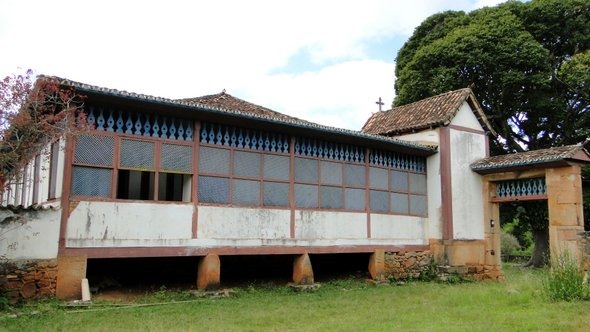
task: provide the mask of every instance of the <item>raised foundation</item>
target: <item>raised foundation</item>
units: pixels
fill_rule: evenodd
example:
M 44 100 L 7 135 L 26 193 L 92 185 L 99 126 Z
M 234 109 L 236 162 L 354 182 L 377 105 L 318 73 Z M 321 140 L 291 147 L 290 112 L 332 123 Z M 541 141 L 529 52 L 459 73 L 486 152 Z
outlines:
M 409 252 L 389 252 L 384 254 L 384 276 L 389 279 L 400 280 L 413 278 L 414 279 L 420 278 L 425 273 L 429 270 L 433 260 L 432 253 L 429 251 L 417 252 L 411 251 Z
M 20 260 L 0 263 L 0 293 L 5 294 L 12 305 L 22 300 L 35 299 L 49 297 L 54 297 L 56 293 L 57 267 L 57 260 Z
M 86 278 L 87 258 L 86 256 L 72 256 L 60 255 L 58 258 L 58 267 L 56 291 L 56 298 L 70 300 L 81 299 L 82 295 L 81 285 L 82 279 Z
M 419 252 L 411 251 L 409 252 L 391 252 L 385 253 L 384 262 L 384 274 L 385 278 L 397 280 L 412 279 L 417 279 L 425 277 L 432 278 L 434 274 L 443 280 L 450 275 L 455 275 L 464 278 L 478 281 L 485 280 L 503 280 L 503 273 L 500 265 L 486 265 L 482 262 L 468 262 L 470 261 L 455 262 L 457 265 L 449 265 L 447 260 L 440 260 L 436 258 L 441 253 L 429 251 L 425 251 Z M 453 248 L 453 250 L 459 250 L 462 246 Z
M 293 273 L 292 277 L 293 279 L 293 283 L 297 285 L 309 285 L 314 284 L 314 276 L 312 267 L 309 255 L 306 253 L 296 257 L 294 261 L 293 268 Z
M 370 255 L 368 269 L 372 279 L 376 280 L 380 280 L 384 279 L 385 273 L 385 254 L 383 249 L 378 249 Z
M 206 290 L 215 289 L 219 288 L 220 284 L 220 260 L 218 255 L 210 254 L 200 259 L 199 264 L 198 264 L 197 287 L 200 290 Z

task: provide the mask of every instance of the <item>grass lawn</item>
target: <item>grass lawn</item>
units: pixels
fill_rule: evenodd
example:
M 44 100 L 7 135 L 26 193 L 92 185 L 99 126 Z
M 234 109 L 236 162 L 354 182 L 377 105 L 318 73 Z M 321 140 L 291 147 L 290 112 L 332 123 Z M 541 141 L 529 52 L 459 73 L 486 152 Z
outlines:
M 135 304 L 178 301 L 179 303 L 162 305 L 113 308 L 111 303 L 97 303 L 84 311 L 63 308 L 58 301 L 36 302 L 0 313 L 0 330 L 15 331 L 112 331 L 131 330 L 154 331 L 169 330 L 180 331 L 336 331 L 507 331 L 590 331 L 590 302 L 549 302 L 540 290 L 545 271 L 522 270 L 516 267 L 505 267 L 506 282 L 491 282 L 448 284 L 429 282 L 408 282 L 402 285 L 391 284 L 373 285 L 357 279 L 338 280 L 323 284 L 318 291 L 297 293 L 287 287 L 258 285 L 235 289 L 233 296 L 225 298 L 196 298 L 188 292 L 172 292 L 160 291 L 136 300 Z

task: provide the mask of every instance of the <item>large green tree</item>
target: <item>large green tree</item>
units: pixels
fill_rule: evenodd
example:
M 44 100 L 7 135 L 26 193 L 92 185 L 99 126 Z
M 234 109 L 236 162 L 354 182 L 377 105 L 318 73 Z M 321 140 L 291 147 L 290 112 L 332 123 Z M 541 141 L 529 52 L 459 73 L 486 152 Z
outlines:
M 395 106 L 402 105 L 451 90 L 467 87 L 471 87 L 494 128 L 499 134 L 498 139 L 491 141 L 493 154 L 509 153 L 583 142 L 590 133 L 590 2 L 586 0 L 533 0 L 528 2 L 510 1 L 494 7 L 485 8 L 468 13 L 449 11 L 433 15 L 423 22 L 400 50 L 396 59 Z M 535 239 L 548 239 L 546 218 L 537 218 L 530 221 L 530 228 L 535 234 Z M 548 247 L 544 244 L 536 243 L 536 251 Z M 534 257 L 542 257 L 543 253 L 535 252 Z M 530 262 L 536 266 L 543 262 Z
M 496 154 L 542 148 L 558 145 L 577 143 L 585 139 L 590 122 L 588 96 L 580 93 L 576 94 L 577 102 L 573 103 L 571 85 L 565 77 L 560 77 L 562 67 L 573 61 L 578 54 L 590 49 L 590 3 L 586 0 L 534 0 L 530 2 L 509 2 L 496 6 L 467 13 L 450 11 L 433 15 L 424 21 L 400 50 L 396 59 L 395 106 L 402 105 L 454 89 L 471 87 L 501 138 L 493 142 L 492 152 Z

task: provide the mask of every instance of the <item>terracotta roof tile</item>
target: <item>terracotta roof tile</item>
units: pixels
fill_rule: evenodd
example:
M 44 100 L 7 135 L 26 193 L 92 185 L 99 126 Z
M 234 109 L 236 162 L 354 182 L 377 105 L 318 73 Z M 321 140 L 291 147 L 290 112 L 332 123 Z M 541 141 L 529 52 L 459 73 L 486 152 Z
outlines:
M 390 110 L 374 113 L 367 121 L 361 130 L 366 133 L 385 135 L 392 135 L 430 128 L 448 125 L 452 119 L 457 113 L 462 103 L 466 101 L 470 102 L 475 110 L 478 119 L 484 128 L 495 134 L 485 116 L 471 89 L 467 88 L 445 93 L 431 97 L 409 104 L 393 108 Z
M 527 166 L 546 164 L 561 164 L 570 161 L 576 161 L 586 163 L 590 163 L 590 156 L 581 144 L 535 150 L 525 152 L 494 156 L 482 159 L 471 164 L 471 168 L 478 173 L 489 173 L 507 169 L 516 168 Z
M 238 111 L 244 113 L 254 114 L 286 120 L 292 120 L 310 123 L 304 120 L 277 112 L 262 106 L 251 103 L 233 96 L 223 91 L 223 92 L 216 94 L 192 98 L 179 99 L 178 101 L 195 104 L 205 105 L 233 111 Z

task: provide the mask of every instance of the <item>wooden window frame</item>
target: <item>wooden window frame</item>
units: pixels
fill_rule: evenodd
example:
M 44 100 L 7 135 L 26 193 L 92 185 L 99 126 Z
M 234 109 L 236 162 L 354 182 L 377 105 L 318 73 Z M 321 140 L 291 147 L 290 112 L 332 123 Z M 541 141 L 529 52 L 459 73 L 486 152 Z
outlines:
M 191 176 L 190 183 L 191 188 L 194 184 L 195 176 L 192 171 L 183 172 L 179 171 L 163 170 L 160 164 L 161 152 L 161 145 L 164 144 L 188 146 L 193 153 L 192 164 L 195 160 L 193 147 L 194 141 L 184 141 L 173 139 L 165 139 L 157 137 L 143 136 L 121 133 L 102 131 L 96 131 L 82 135 L 113 137 L 112 162 L 111 165 L 101 165 L 76 162 L 72 157 L 72 169 L 77 166 L 107 169 L 111 169 L 111 191 L 109 196 L 94 196 L 72 195 L 74 199 L 79 200 L 102 201 L 119 201 L 124 202 L 135 201 L 165 203 L 181 203 L 192 204 L 193 198 L 191 193 L 188 201 L 159 200 L 159 192 L 158 179 L 160 174 L 186 174 Z M 142 142 L 149 142 L 154 143 L 154 152 L 153 169 L 148 171 L 153 173 L 154 179 L 154 187 L 149 199 L 129 199 L 117 198 L 118 175 L 121 170 L 127 170 L 136 171 L 137 169 L 126 167 L 121 167 L 120 162 L 121 144 L 122 140 L 132 140 Z M 72 152 L 75 155 L 77 140 L 74 140 Z

